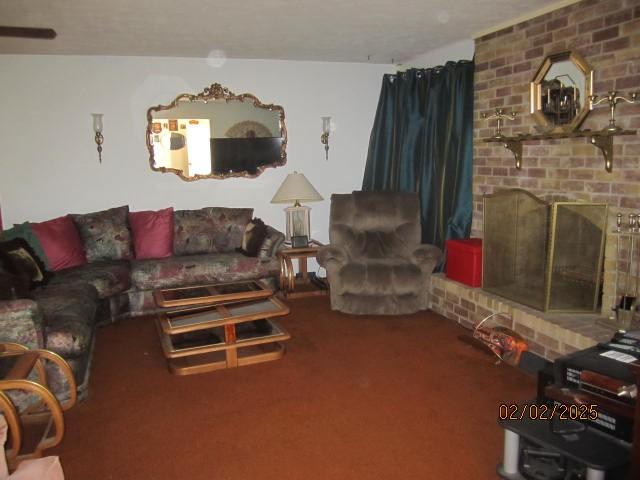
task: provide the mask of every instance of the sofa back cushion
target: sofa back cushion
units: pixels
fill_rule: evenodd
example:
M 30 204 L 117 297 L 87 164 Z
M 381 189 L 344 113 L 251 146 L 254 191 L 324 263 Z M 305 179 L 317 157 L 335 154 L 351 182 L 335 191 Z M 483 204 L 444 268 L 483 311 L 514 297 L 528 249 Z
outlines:
M 56 271 L 86 264 L 87 260 L 79 233 L 71 218 L 67 216 L 63 216 L 48 221 L 36 223 L 31 223 L 31 228 L 38 239 L 46 256 L 49 270 Z
M 131 237 L 128 226 L 128 205 L 97 212 L 86 214 L 77 214 L 71 215 L 79 231 L 84 247 L 88 261 L 131 259 L 132 255 Z
M 173 208 L 170 207 L 159 211 L 151 211 L 129 212 L 129 223 L 133 239 L 135 258 L 140 259 L 166 258 L 173 254 Z
M 253 214 L 253 208 L 232 208 L 210 207 L 197 210 L 179 210 L 174 212 L 174 229 L 173 250 L 175 255 L 188 255 L 204 253 L 222 253 L 233 252 L 236 248 L 240 247 L 246 226 L 251 221 Z

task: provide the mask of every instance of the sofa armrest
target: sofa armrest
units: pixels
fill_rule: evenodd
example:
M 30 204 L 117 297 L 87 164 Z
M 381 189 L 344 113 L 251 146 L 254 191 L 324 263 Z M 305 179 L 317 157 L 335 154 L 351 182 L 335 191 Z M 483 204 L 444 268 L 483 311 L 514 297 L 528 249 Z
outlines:
M 267 226 L 267 235 L 262 245 L 258 254 L 258 258 L 263 261 L 270 261 L 283 246 L 285 237 L 283 233 L 268 225 Z
M 316 257 L 319 264 L 326 269 L 339 267 L 348 262 L 350 257 L 345 249 L 336 245 L 327 245 L 319 248 Z
M 421 244 L 416 247 L 411 254 L 411 259 L 412 263 L 418 266 L 423 272 L 427 270 L 430 274 L 441 261 L 443 257 L 443 253 L 441 249 L 433 245 L 425 244 Z
M 44 324 L 42 312 L 35 301 L 28 299 L 19 299 L 17 300 L 0 301 L 0 342 L 8 342 L 17 343 L 29 348 L 44 348 L 43 326 Z

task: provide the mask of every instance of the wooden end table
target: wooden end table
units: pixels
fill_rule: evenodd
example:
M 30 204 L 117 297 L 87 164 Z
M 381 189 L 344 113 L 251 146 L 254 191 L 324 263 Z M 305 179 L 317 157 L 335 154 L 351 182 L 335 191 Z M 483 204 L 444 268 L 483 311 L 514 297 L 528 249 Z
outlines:
M 322 243 L 312 240 L 307 247 L 295 248 L 286 248 L 278 252 L 278 256 L 280 260 L 280 287 L 283 294 L 286 298 L 296 298 L 323 295 L 328 295 L 328 284 L 314 275 L 309 275 L 307 262 L 309 258 L 315 258 Z M 299 273 L 296 275 L 293 265 L 294 258 L 298 260 Z

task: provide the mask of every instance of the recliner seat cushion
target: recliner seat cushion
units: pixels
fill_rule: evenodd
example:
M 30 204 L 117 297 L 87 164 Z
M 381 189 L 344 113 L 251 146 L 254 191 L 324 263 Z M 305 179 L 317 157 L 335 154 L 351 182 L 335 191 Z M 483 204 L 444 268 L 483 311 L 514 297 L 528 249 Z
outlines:
M 376 295 L 402 295 L 414 293 L 421 288 L 424 282 L 422 273 L 417 266 L 405 260 L 392 259 L 378 259 L 356 260 L 343 266 L 339 273 L 342 282 L 334 282 L 331 287 L 338 290 L 334 293 L 343 294 Z
M 162 259 L 144 260 L 132 262 L 131 279 L 133 288 L 139 290 L 149 290 L 159 288 L 169 288 L 186 285 L 229 282 L 269 277 L 279 275 L 279 261 L 277 257 L 273 257 L 268 262 L 256 257 L 248 257 L 239 253 L 232 253 L 219 253 L 183 256 L 176 256 Z

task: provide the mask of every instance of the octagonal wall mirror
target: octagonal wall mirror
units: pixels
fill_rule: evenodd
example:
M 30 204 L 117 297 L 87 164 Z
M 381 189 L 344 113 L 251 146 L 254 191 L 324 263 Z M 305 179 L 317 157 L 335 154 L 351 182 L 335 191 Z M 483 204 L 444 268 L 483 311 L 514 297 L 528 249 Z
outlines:
M 577 129 L 589 113 L 589 97 L 593 92 L 593 71 L 582 57 L 576 51 L 567 51 L 546 57 L 539 68 L 531 83 L 530 89 L 531 99 L 531 113 L 543 132 L 570 132 Z
M 188 181 L 209 178 L 221 179 L 231 177 L 256 177 L 269 167 L 277 167 L 286 164 L 287 134 L 284 119 L 284 109 L 278 105 L 261 103 L 254 95 L 246 93 L 237 95 L 216 83 L 197 94 L 182 94 L 169 104 L 148 108 L 147 115 L 146 143 L 149 151 L 151 168 L 156 171 L 173 173 Z

